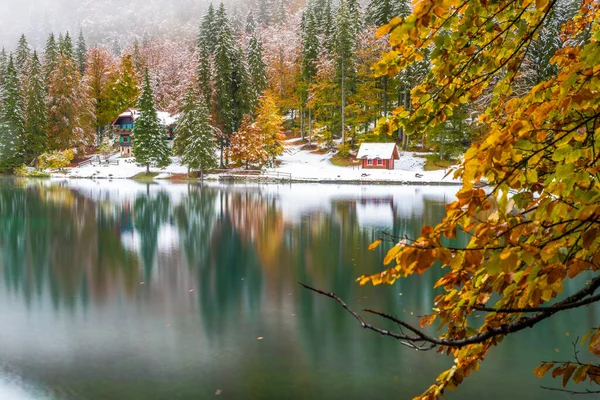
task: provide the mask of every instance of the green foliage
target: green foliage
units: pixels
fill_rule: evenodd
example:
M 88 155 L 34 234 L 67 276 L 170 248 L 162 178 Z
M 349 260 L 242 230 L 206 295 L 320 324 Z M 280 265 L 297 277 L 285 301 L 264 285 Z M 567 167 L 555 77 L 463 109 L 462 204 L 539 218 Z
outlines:
M 25 138 L 24 115 L 23 111 L 21 87 L 19 79 L 12 56 L 10 56 L 4 78 L 4 84 L 2 96 L 2 107 L 0 110 L 0 170 L 11 171 L 15 168 L 23 164 L 25 160 Z
M 217 147 L 212 128 L 209 121 L 210 115 L 202 97 L 198 97 L 193 87 L 190 87 L 184 101 L 183 108 L 176 129 L 176 136 L 174 146 L 174 154 L 181 157 L 182 164 L 186 165 L 190 169 L 203 171 L 217 167 L 217 160 L 216 155 Z
M 25 128 L 26 150 L 26 161 L 28 162 L 34 159 L 40 154 L 46 151 L 48 146 L 47 127 L 47 111 L 45 101 L 46 89 L 43 74 L 42 67 L 36 52 L 34 51 L 28 75 L 28 84 L 25 96 L 26 101 L 25 112 Z
M 142 92 L 137 105 L 141 115 L 136 119 L 133 134 L 133 153 L 137 164 L 146 166 L 149 172 L 150 164 L 155 164 L 159 169 L 170 164 L 170 150 L 167 143 L 164 128 L 160 125 L 154 102 L 152 89 L 150 83 L 148 71 L 144 72 Z

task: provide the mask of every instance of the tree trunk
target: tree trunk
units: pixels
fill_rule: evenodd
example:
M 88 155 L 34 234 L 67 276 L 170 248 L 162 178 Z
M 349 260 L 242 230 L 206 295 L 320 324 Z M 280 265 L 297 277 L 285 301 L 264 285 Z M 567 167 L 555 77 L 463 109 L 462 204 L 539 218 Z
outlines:
M 146 173 L 149 174 L 150 172 L 150 168 L 149 170 L 150 164 L 146 164 L 147 170 L 146 168 Z
M 341 119 L 341 127 L 342 131 L 341 140 L 341 144 L 344 145 L 345 139 L 345 104 L 346 100 L 345 85 L 345 60 L 343 56 L 342 58 L 342 67 L 341 86 L 342 96 Z
M 387 117 L 388 115 L 388 77 L 387 75 L 383 77 L 383 84 L 384 88 L 383 97 L 384 116 Z
M 309 142 L 309 146 L 312 146 L 312 109 L 309 108 L 308 113 L 308 126 Z

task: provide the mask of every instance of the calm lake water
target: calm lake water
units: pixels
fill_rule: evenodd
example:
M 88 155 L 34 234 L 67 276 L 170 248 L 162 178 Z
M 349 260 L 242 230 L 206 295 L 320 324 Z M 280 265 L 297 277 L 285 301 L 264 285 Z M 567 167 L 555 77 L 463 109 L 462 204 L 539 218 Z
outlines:
M 422 225 L 438 222 L 457 188 L 390 186 L 293 185 L 246 186 L 144 185 L 129 181 L 1 181 L 0 189 L 0 399 L 213 399 L 218 390 L 222 399 L 408 399 L 424 390 L 451 360 L 434 352 L 418 353 L 360 328 L 354 319 L 331 300 L 300 289 L 298 280 L 338 294 L 356 308 L 368 307 L 386 311 L 414 322 L 432 308 L 433 284 L 441 274 L 437 271 L 384 287 L 361 287 L 354 281 L 360 274 L 380 271 L 385 248 L 367 252 L 367 246 L 384 232 L 417 236 Z M 598 309 L 590 307 L 573 313 L 560 314 L 538 327 L 506 340 L 458 391 L 448 393 L 450 399 L 561 399 L 569 396 L 540 389 L 541 384 L 558 386 L 558 382 L 536 379 L 531 372 L 540 360 L 571 358 L 571 340 L 600 321 Z

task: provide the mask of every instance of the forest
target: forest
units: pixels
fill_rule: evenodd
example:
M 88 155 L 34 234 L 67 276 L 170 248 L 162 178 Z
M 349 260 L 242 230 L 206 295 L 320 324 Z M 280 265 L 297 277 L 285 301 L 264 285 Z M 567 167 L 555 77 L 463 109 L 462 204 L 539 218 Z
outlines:
M 237 2 L 230 6 L 210 4 L 199 22 L 196 35 L 162 35 L 110 46 L 104 44 L 88 45 L 83 29 L 73 38 L 69 32 L 49 33 L 44 48 L 32 49 L 24 33 L 14 48 L 0 51 L 0 105 L 2 170 L 11 170 L 24 164 L 37 165 L 39 156 L 52 157 L 53 152 L 73 151 L 79 156 L 114 146 L 109 124 L 125 109 L 136 106 L 141 92 L 143 73 L 147 70 L 156 108 L 175 114 L 183 111 L 187 91 L 192 87 L 195 98 L 203 98 L 208 114 L 206 121 L 213 129 L 214 141 L 226 158 L 230 154 L 242 164 L 266 164 L 282 152 L 277 143 L 284 135 L 300 137 L 313 149 L 317 145 L 339 151 L 342 156 L 350 155 L 361 141 L 397 141 L 404 149 L 435 150 L 441 159 L 460 156 L 470 143 L 482 135 L 476 118 L 486 107 L 485 98 L 463 104 L 442 124 L 430 130 L 416 126 L 409 136 L 401 127 L 381 136 L 373 129 L 399 105 L 410 110 L 414 97 L 410 91 L 429 74 L 431 68 L 428 55 L 397 75 L 380 73 L 375 65 L 390 46 L 387 36 L 376 36 L 377 29 L 395 17 L 408 15 L 412 9 L 408 1 L 374 0 L 363 6 L 356 0 L 312 0 L 304 5 L 283 1 L 259 0 L 245 13 Z M 577 9 L 576 2 L 564 0 L 554 9 L 525 61 L 519 87 L 524 91 L 558 71 L 547 61 L 560 45 L 559 28 Z M 275 125 L 266 139 L 260 138 L 260 130 L 250 129 L 258 116 L 260 104 L 276 105 L 277 110 L 267 110 Z M 248 154 L 251 141 L 265 143 L 256 154 Z M 435 52 L 435 43 L 428 51 Z

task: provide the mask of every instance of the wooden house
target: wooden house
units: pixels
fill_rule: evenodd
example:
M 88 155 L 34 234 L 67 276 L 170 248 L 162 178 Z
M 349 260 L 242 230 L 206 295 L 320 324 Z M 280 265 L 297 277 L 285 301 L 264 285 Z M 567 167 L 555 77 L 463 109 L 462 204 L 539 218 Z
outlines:
M 358 151 L 357 159 L 362 160 L 362 168 L 367 169 L 383 169 L 394 170 L 394 161 L 400 159 L 398 148 L 395 143 L 362 143 Z
M 121 157 L 132 157 L 133 135 L 135 120 L 139 117 L 140 113 L 138 109 L 130 108 L 118 116 L 112 124 L 114 134 L 119 137 L 120 153 Z M 174 140 L 174 133 L 179 115 L 172 115 L 167 112 L 158 111 L 157 114 L 161 125 L 165 130 L 166 140 Z

